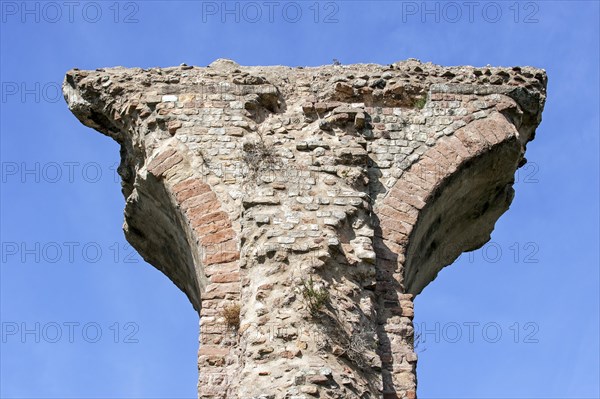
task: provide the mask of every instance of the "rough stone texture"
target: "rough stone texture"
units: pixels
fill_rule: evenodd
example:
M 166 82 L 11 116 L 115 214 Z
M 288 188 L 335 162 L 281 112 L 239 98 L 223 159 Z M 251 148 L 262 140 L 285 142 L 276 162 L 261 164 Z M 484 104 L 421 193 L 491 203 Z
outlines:
M 510 207 L 514 171 L 525 162 L 524 151 L 541 119 L 547 81 L 545 71 L 528 67 L 501 68 L 443 67 L 411 60 L 386 66 L 367 64 L 308 68 L 240 66 L 230 60 L 218 60 L 206 68 L 186 66 L 149 70 L 117 68 L 67 72 L 63 88 L 68 105 L 81 122 L 115 139 L 121 146 L 122 191 L 126 199 L 124 231 L 128 240 L 147 261 L 162 271 L 185 293 L 200 316 L 199 397 L 208 398 L 416 398 L 416 355 L 413 349 L 413 298 L 462 252 L 478 248 L 488 241 L 496 219 Z M 322 305 L 308 306 L 323 292 Z

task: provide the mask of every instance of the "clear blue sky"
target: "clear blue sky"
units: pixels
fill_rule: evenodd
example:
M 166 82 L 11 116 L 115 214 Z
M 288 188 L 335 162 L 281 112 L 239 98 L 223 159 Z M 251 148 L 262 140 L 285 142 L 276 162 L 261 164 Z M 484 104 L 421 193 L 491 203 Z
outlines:
M 223 14 L 221 2 L 105 1 L 72 3 L 1 1 L 1 78 L 2 88 L 0 127 L 2 170 L 0 297 L 2 325 L 0 391 L 1 398 L 195 398 L 197 379 L 196 361 L 198 318 L 182 293 L 154 268 L 144 263 L 126 244 L 121 230 L 124 201 L 113 171 L 119 157 L 117 143 L 81 125 L 68 110 L 57 89 L 69 68 L 92 69 L 108 66 L 146 67 L 188 64 L 204 66 L 218 58 L 230 58 L 243 65 L 329 65 L 335 57 L 342 63 L 390 63 L 411 57 L 444 65 L 528 65 L 545 68 L 549 76 L 548 99 L 540 128 L 526 155 L 531 164 L 520 171 L 513 206 L 497 223 L 491 244 L 461 259 L 445 270 L 417 299 L 415 324 L 423 330 L 418 374 L 420 398 L 599 398 L 599 4 L 593 1 L 474 2 L 471 9 L 463 3 L 382 1 L 320 2 L 277 2 L 271 13 L 263 1 L 248 4 L 228 2 L 233 14 Z

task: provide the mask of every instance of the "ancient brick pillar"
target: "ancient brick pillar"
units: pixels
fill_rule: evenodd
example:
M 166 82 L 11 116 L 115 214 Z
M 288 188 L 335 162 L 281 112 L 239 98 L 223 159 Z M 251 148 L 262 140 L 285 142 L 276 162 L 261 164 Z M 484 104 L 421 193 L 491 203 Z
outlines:
M 147 261 L 162 271 L 185 293 L 200 316 L 199 396 L 203 398 L 415 398 L 416 386 L 412 299 L 463 251 L 476 249 L 487 241 L 498 217 L 510 207 L 514 171 L 525 162 L 523 154 L 540 121 L 545 98 L 546 72 L 528 67 L 501 68 L 443 67 L 411 60 L 384 66 L 368 64 L 311 68 L 271 67 L 242 67 L 231 61 L 219 59 L 209 66 L 142 69 L 109 68 L 92 71 L 69 70 L 64 83 L 64 94 L 71 111 L 86 125 L 114 138 L 121 146 L 120 176 L 126 201 L 124 230 L 128 240 Z

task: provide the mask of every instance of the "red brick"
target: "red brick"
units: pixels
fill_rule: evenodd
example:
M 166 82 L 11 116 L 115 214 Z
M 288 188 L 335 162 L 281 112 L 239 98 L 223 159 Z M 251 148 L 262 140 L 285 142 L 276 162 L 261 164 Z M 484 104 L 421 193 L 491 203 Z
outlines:
M 378 215 L 382 215 L 386 216 L 390 219 L 395 220 L 399 220 L 403 218 L 404 214 L 397 210 L 391 207 L 384 203 L 378 210 L 377 213 Z M 380 217 L 381 222 L 382 226 L 386 219 L 382 217 Z
M 195 184 L 196 184 L 197 179 L 193 178 L 189 178 L 185 180 L 184 180 L 173 185 L 173 192 L 179 192 L 190 188 Z
M 382 231 L 388 231 L 390 230 L 401 233 L 405 235 L 409 235 L 413 228 L 413 226 L 400 220 L 389 219 L 385 219 L 381 221 Z
M 442 143 L 447 144 L 454 149 L 454 150 L 461 158 L 463 160 L 469 159 L 471 157 L 471 153 L 468 150 L 458 138 L 453 135 L 451 136 L 442 138 L 438 143 Z
M 160 153 L 156 156 L 149 162 L 148 167 L 149 169 L 157 166 L 173 155 L 177 152 L 175 149 L 171 148 L 168 149 Z
M 472 125 L 477 124 L 479 128 L 476 129 L 476 132 L 480 134 L 490 145 L 496 144 L 504 139 L 502 130 L 499 125 L 498 122 L 492 119 L 486 119 L 488 118 L 471 123 Z M 480 121 L 482 123 L 476 123 Z
M 216 211 L 197 217 L 192 218 L 192 226 L 200 226 L 205 225 L 211 223 L 215 223 L 219 221 L 229 220 L 228 216 L 225 212 L 221 211 Z
M 444 140 L 442 141 L 438 141 L 433 148 L 443 156 L 450 161 L 451 164 L 455 167 L 462 162 L 463 158 L 457 153 L 452 145 L 448 141 Z
M 209 277 L 214 274 L 221 273 L 228 273 L 232 272 L 237 271 L 239 270 L 239 266 L 236 261 L 231 263 L 228 263 L 216 265 L 208 266 L 205 267 L 204 270 L 205 275 Z
M 214 233 L 227 228 L 231 227 L 231 222 L 227 219 L 223 219 L 209 224 L 204 224 L 200 226 L 195 226 L 194 229 L 195 233 L 199 236 L 203 236 L 209 234 Z
M 216 195 L 211 191 L 199 195 L 191 197 L 185 200 L 180 203 L 181 207 L 186 210 L 192 208 L 205 205 L 208 202 L 218 202 Z
M 389 195 L 403 202 L 407 203 L 411 205 L 417 209 L 421 209 L 426 205 L 423 199 L 406 193 L 402 191 L 395 188 L 395 187 L 390 191 Z
M 438 146 L 435 146 L 428 151 L 425 155 L 426 157 L 428 153 L 432 154 L 432 155 L 436 153 L 439 154 L 440 160 L 438 164 L 441 167 L 437 169 L 440 171 L 439 176 L 440 181 L 448 177 L 456 171 L 458 166 L 460 163 L 457 159 L 457 155 L 448 148 L 438 148 Z
M 212 244 L 216 244 L 224 242 L 231 239 L 235 237 L 235 232 L 231 229 L 226 229 L 213 234 L 206 235 L 199 240 L 203 245 Z
M 402 177 L 395 186 L 395 189 L 405 192 L 407 194 L 415 196 L 419 198 L 427 198 L 431 192 L 428 190 L 426 190 L 421 187 L 410 182 Z
M 410 168 L 410 171 L 415 170 L 418 175 L 423 179 L 429 183 L 433 183 L 436 187 L 445 174 L 442 168 L 432 159 L 430 157 L 422 156 L 420 160 Z M 418 173 L 420 170 L 420 174 Z
M 417 209 L 411 205 L 404 202 L 392 196 L 388 195 L 384 200 L 384 204 L 393 208 L 398 211 L 403 212 L 406 216 L 405 222 L 414 224 L 416 221 L 419 213 Z
M 505 116 L 499 113 L 495 113 L 488 119 L 494 123 L 494 129 L 491 130 L 495 135 L 498 140 L 497 142 L 503 141 L 507 139 L 516 135 L 516 129 L 514 125 L 507 120 Z
M 516 127 L 503 115 L 499 113 L 493 113 L 489 119 L 494 123 L 494 129 L 491 131 L 497 136 L 498 142 L 503 141 L 509 138 L 517 135 Z
M 183 161 L 183 157 L 179 154 L 176 154 L 162 163 L 152 171 L 150 172 L 152 173 L 156 176 L 160 176 L 165 174 L 169 169 Z
M 178 201 L 181 203 L 187 199 L 207 192 L 211 191 L 210 186 L 198 179 L 189 179 L 185 181 L 174 185 L 173 190 Z
M 168 130 L 171 135 L 174 135 L 178 129 L 182 127 L 182 125 L 181 121 L 175 120 L 171 121 L 170 121 L 167 126 Z
M 227 241 L 219 243 L 213 244 L 207 244 L 201 247 L 202 252 L 204 255 L 203 260 L 214 259 L 214 256 L 222 253 L 233 253 L 238 251 L 238 243 L 236 239 L 232 239 Z
M 386 216 L 380 218 L 380 225 L 382 229 L 389 229 L 400 232 L 405 234 L 409 234 L 413 227 L 413 224 L 407 223 L 404 219 L 406 215 L 389 207 L 384 208 L 382 207 L 380 214 Z
M 174 166 L 180 163 L 183 159 L 181 155 L 174 150 L 168 150 L 161 154 L 160 154 L 151 161 L 148 166 L 148 171 L 157 177 L 162 175 L 168 170 Z
M 186 210 L 186 214 L 189 220 L 192 227 L 195 227 L 204 225 L 207 223 L 202 219 L 209 215 L 218 212 L 220 208 L 220 204 L 215 201 L 210 201 L 200 205 L 193 207 Z M 208 223 L 215 222 L 213 221 Z
M 233 238 L 233 239 L 222 242 L 217 244 L 213 244 L 211 245 L 212 247 L 217 248 L 222 252 L 234 252 L 238 250 L 238 243 L 237 238 Z M 207 246 L 207 248 L 210 247 L 210 246 Z
M 219 298 L 223 299 L 228 294 L 236 294 L 240 292 L 240 283 L 216 283 L 214 284 L 209 284 L 206 289 L 206 290 L 201 296 L 205 299 L 212 299 Z
M 211 283 L 222 283 L 239 282 L 240 280 L 240 273 L 238 272 L 233 272 L 229 273 L 214 274 L 210 278 Z
M 426 192 L 429 193 L 433 190 L 434 184 L 423 179 L 416 173 L 410 170 L 402 174 L 401 181 L 406 181 L 410 183 L 414 184 L 418 186 Z
M 435 164 L 441 167 L 444 174 L 443 178 L 447 174 L 450 172 L 444 173 L 451 165 L 451 161 L 444 156 L 444 155 L 437 151 L 435 147 L 431 147 L 425 152 L 422 157 L 424 162 L 427 157 L 434 161 Z
M 383 233 L 385 239 L 393 242 L 399 245 L 404 245 L 409 242 L 408 241 L 408 236 L 405 234 L 392 230 L 385 230 Z
M 233 252 L 221 252 L 213 254 L 207 255 L 205 258 L 205 264 L 209 265 L 214 264 L 226 263 L 234 261 L 239 259 L 239 251 Z
M 482 137 L 476 133 L 466 128 L 472 125 L 467 125 L 467 127 L 457 130 L 454 134 L 455 137 L 457 137 L 473 156 L 480 154 L 484 149 L 487 145 L 487 141 L 484 141 Z

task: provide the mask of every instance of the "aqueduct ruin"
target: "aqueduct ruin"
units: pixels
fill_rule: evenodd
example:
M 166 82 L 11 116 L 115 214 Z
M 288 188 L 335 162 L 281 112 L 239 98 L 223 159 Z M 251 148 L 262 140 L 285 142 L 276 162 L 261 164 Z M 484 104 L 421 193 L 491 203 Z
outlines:
M 462 252 L 476 249 L 488 241 L 496 220 L 507 210 L 513 197 L 514 172 L 525 162 L 524 152 L 541 120 L 547 80 L 544 70 L 527 67 L 500 68 L 444 67 L 412 60 L 386 65 L 363 64 L 314 67 L 243 67 L 230 60 L 218 60 L 207 67 L 139 68 L 109 68 L 92 71 L 70 70 L 62 87 L 70 109 L 82 123 L 116 140 L 121 146 L 122 191 L 126 199 L 124 230 L 128 241 L 186 294 L 200 316 L 199 391 L 200 398 L 416 398 L 416 356 L 413 346 L 413 298 Z

